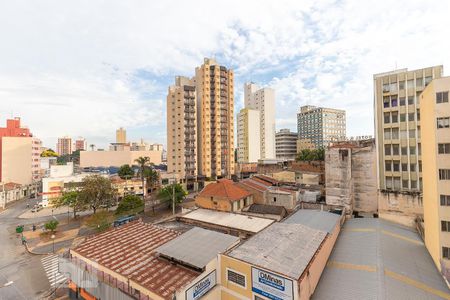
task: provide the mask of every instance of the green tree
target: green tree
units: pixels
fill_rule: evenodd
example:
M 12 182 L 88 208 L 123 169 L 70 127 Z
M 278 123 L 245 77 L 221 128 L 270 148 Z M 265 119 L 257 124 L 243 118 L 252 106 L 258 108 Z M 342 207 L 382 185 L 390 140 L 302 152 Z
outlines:
M 147 166 L 150 162 L 150 158 L 148 157 L 140 157 L 136 159 L 135 160 L 135 161 L 138 165 L 139 169 L 139 173 L 141 178 L 143 190 L 143 199 L 144 199 L 146 194 L 145 187 L 145 180 L 144 171 Z
M 123 179 L 128 179 L 134 176 L 135 174 L 133 170 L 130 166 L 131 165 L 125 164 L 120 167 L 118 171 L 118 176 Z
M 52 220 L 48 221 L 48 222 L 44 224 L 44 226 L 46 230 L 50 230 L 53 234 L 56 229 L 59 223 L 57 220 Z
M 187 193 L 180 184 L 172 184 L 163 188 L 159 191 L 158 196 L 161 201 L 165 202 L 170 206 L 168 207 L 172 207 L 174 191 L 175 193 L 175 206 L 183 202 L 184 198 L 187 194 Z
M 114 218 L 111 212 L 105 211 L 101 211 L 96 214 L 90 216 L 85 219 L 85 225 L 92 229 L 94 229 L 98 232 L 101 232 L 111 227 L 112 221 L 113 223 Z
M 144 169 L 144 176 L 148 185 L 152 190 L 158 186 L 159 182 L 159 173 L 153 167 L 153 165 L 150 165 Z
M 40 156 L 43 157 L 58 157 L 58 155 L 55 151 L 51 149 L 47 149 L 42 152 Z
M 297 160 L 300 161 L 323 161 L 325 156 L 325 153 L 324 148 L 321 148 L 317 149 L 312 149 L 314 150 L 307 149 L 303 149 L 297 156 Z
M 108 208 L 111 206 L 113 201 L 115 197 L 115 191 L 112 184 L 110 179 L 100 175 L 94 174 L 83 178 L 81 189 L 79 193 L 78 198 L 83 204 L 91 208 L 95 214 L 98 208 L 105 206 Z
M 144 208 L 144 204 L 143 200 L 139 197 L 135 195 L 126 195 L 119 203 L 116 211 L 115 214 L 118 215 L 133 214 L 142 212 Z
M 77 216 L 76 214 L 77 212 L 86 210 L 87 206 L 84 202 L 79 199 L 79 191 L 75 190 L 69 190 L 63 192 L 62 196 L 55 198 L 52 199 L 51 202 L 54 207 L 68 206 L 72 209 L 73 213 L 73 217 L 76 218 Z

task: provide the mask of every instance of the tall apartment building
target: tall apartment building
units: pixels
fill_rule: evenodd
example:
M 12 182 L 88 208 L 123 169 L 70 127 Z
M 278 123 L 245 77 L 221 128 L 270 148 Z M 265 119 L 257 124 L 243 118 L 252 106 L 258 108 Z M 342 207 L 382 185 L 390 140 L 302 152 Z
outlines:
M 74 145 L 74 149 L 75 151 L 79 150 L 82 151 L 86 151 L 87 149 L 87 144 L 86 139 L 80 137 L 76 139 Z
M 126 130 L 124 128 L 120 127 L 120 128 L 116 130 L 116 143 L 119 144 L 125 144 L 126 142 Z
M 261 158 L 260 115 L 260 111 L 247 108 L 245 108 L 240 111 L 238 115 L 237 130 L 237 159 L 238 163 L 253 163 L 257 162 Z
M 420 128 L 421 134 L 424 138 L 421 143 L 422 149 L 421 156 L 422 160 L 423 196 L 424 221 L 425 233 L 425 244 L 438 268 L 445 277 L 450 281 L 450 100 L 450 76 L 432 80 L 424 90 L 420 96 Z
M 297 115 L 297 121 L 298 137 L 302 144 L 313 144 L 317 148 L 323 148 L 327 146 L 332 142 L 337 140 L 341 140 L 346 137 L 346 112 L 343 110 L 312 106 L 308 105 L 300 107 L 300 111 Z
M 409 218 L 409 223 L 413 224 L 417 215 L 423 214 L 423 207 L 421 191 L 422 187 L 421 124 L 420 103 L 420 95 L 426 86 L 434 79 L 442 77 L 443 69 L 442 65 L 414 70 L 403 69 L 374 75 L 374 102 L 377 160 L 378 193 L 379 213 L 387 215 L 401 215 L 403 219 Z
M 20 118 L 16 118 L 7 120 L 7 126 L 3 128 L 0 128 L 0 182 L 6 183 L 11 182 L 26 185 L 40 180 L 40 163 L 41 141 L 33 136 L 28 128 L 21 127 Z
M 257 110 L 260 112 L 260 159 L 272 159 L 276 157 L 275 146 L 275 91 L 270 88 L 259 88 L 255 83 L 245 83 L 244 88 L 244 100 L 245 108 Z
M 201 66 L 196 68 L 196 74 L 195 78 L 197 97 L 197 113 L 198 143 L 198 174 L 204 176 L 212 178 L 230 177 L 234 172 L 234 75 L 232 70 L 220 65 L 213 59 L 205 58 L 204 62 Z
M 276 158 L 283 160 L 295 160 L 297 153 L 297 139 L 298 133 L 292 132 L 288 129 L 282 129 L 276 133 L 275 137 L 276 141 Z
M 57 152 L 60 156 L 72 154 L 72 138 L 67 136 L 59 138 L 56 146 L 57 150 Z
M 195 82 L 187 77 L 177 76 L 175 79 L 175 84 L 170 86 L 168 90 L 167 101 L 167 148 L 168 172 L 179 174 L 182 180 L 195 179 L 197 175 L 197 119 Z

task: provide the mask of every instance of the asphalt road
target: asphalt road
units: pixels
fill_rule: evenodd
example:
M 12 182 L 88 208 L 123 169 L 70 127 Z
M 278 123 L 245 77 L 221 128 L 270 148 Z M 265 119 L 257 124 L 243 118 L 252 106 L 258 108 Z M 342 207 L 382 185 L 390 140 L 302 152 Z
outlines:
M 28 209 L 26 206 L 28 200 L 22 200 L 15 203 L 10 207 L 4 211 L 0 213 L 0 300 L 6 300 L 39 299 L 41 294 L 48 290 L 50 286 L 41 262 L 43 256 L 29 254 L 21 243 L 21 237 L 15 233 L 15 227 L 20 224 L 30 226 L 34 223 L 45 221 L 48 217 L 29 219 L 26 220 L 17 218 Z M 30 208 L 37 200 L 34 199 L 30 201 Z

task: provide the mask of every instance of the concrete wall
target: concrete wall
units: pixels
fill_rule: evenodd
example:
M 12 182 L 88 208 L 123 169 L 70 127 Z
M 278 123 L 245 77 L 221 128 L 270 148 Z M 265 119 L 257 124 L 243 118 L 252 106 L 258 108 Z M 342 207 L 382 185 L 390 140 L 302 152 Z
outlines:
M 397 193 L 385 191 L 378 191 L 378 209 L 380 218 L 384 218 L 407 226 L 414 226 L 416 216 L 423 215 L 423 207 L 422 198 L 419 193 L 403 192 L 404 193 L 397 192 Z
M 327 205 L 333 205 L 344 206 L 347 212 L 352 212 L 353 208 L 353 202 L 354 198 L 353 191 L 353 181 L 351 169 L 351 149 L 345 148 L 328 148 L 325 155 L 326 201 Z
M 195 200 L 196 205 L 202 208 L 211 209 L 220 211 L 233 212 L 238 212 L 243 208 L 252 204 L 253 204 L 253 196 L 249 196 L 243 199 L 237 200 L 232 202 L 225 198 L 219 197 L 205 197 L 198 195 Z
M 119 167 L 125 164 L 134 165 L 136 164 L 135 161 L 138 157 L 150 157 L 150 162 L 156 164 L 156 165 L 161 164 L 162 155 L 162 151 L 80 151 L 80 167 L 105 167 L 114 166 Z
M 269 190 L 266 194 L 266 204 L 285 207 L 287 209 L 292 209 L 295 207 L 296 203 L 296 199 L 292 193 L 284 192 L 271 191 Z
M 280 171 L 282 172 L 277 172 L 272 174 L 272 177 L 277 180 L 279 181 L 286 182 L 296 182 L 296 177 L 295 172 L 289 171 Z

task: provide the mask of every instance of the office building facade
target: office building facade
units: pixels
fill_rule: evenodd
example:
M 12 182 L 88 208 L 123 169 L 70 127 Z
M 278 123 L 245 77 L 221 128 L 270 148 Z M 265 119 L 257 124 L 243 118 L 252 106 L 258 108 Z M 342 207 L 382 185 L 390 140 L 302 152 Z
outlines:
M 288 129 L 282 129 L 276 133 L 276 158 L 282 160 L 295 160 L 297 153 L 297 139 L 298 133 L 292 132 Z
M 72 153 L 72 138 L 67 136 L 59 138 L 56 146 L 57 150 L 57 152 L 60 156 L 73 154 Z
M 297 115 L 297 121 L 298 137 L 301 141 L 301 144 L 313 144 L 316 149 L 326 147 L 332 142 L 341 140 L 346 137 L 346 113 L 344 110 L 320 107 L 319 107 L 309 105 L 300 107 L 300 111 Z
M 275 150 L 275 91 L 270 88 L 259 88 L 255 83 L 244 83 L 244 102 L 245 108 L 256 110 L 260 111 L 260 159 L 272 159 L 276 157 Z

